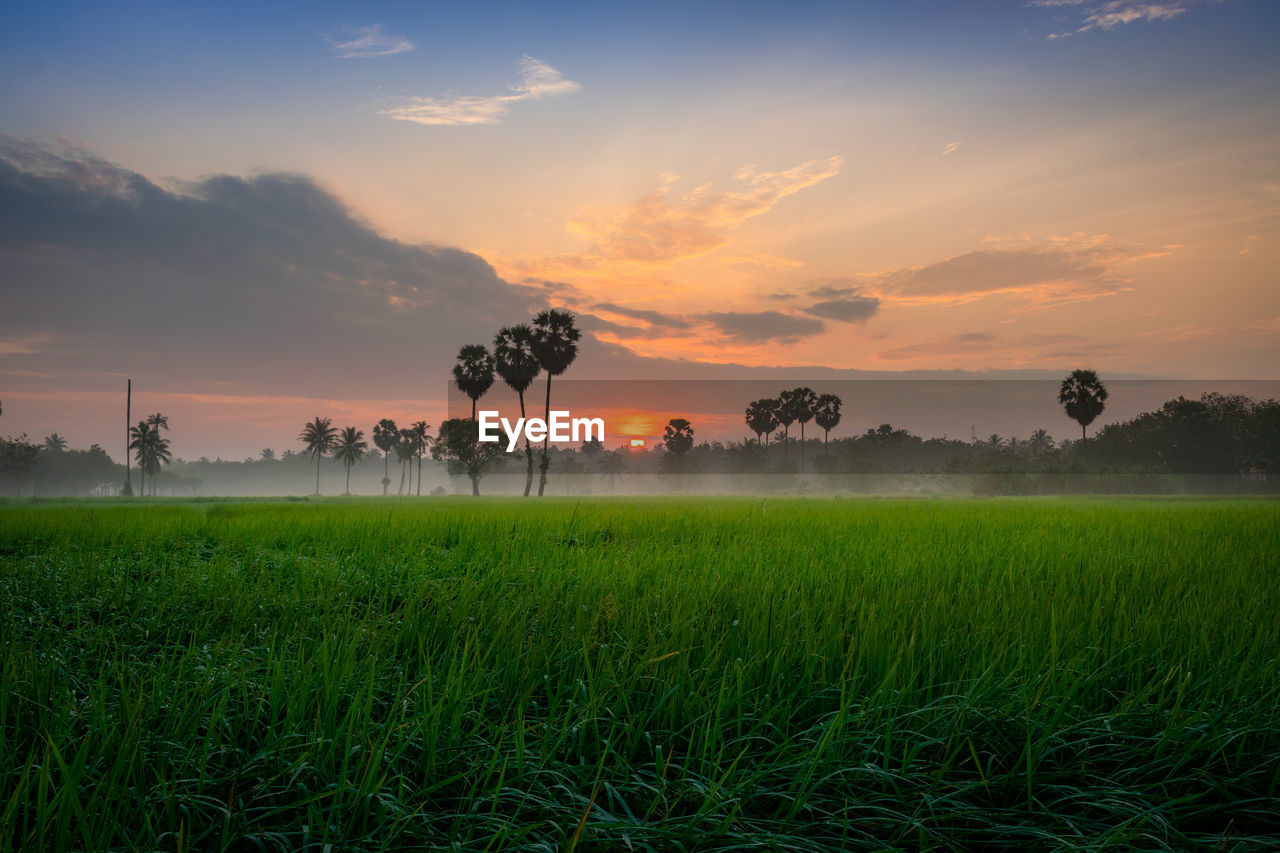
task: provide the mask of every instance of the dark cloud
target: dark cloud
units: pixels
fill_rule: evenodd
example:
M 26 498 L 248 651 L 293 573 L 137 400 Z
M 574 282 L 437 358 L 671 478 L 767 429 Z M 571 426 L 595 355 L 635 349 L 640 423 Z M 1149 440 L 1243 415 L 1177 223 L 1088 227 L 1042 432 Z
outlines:
M 421 397 L 440 391 L 425 388 L 423 376 L 439 377 L 462 343 L 489 340 L 498 325 L 522 319 L 547 305 L 546 291 L 506 283 L 480 256 L 453 248 L 406 244 L 380 236 L 316 183 L 300 175 L 270 174 L 248 178 L 218 175 L 171 190 L 81 150 L 48 148 L 0 136 L 0 272 L 6 309 L 0 313 L 0 337 L 40 334 L 46 339 L 28 359 L 39 359 L 43 371 L 51 367 L 165 373 L 172 384 L 207 380 L 301 394 L 408 393 Z
M 844 322 L 857 323 L 864 322 L 879 311 L 880 300 L 873 297 L 866 297 L 855 296 L 847 298 L 830 300 L 816 303 L 803 310 L 812 315 Z
M 609 302 L 594 305 L 595 310 L 601 310 L 621 316 L 643 321 L 653 326 L 675 329 L 687 329 L 692 325 L 687 319 L 673 315 L 666 314 L 656 311 L 630 308 Z
M 771 311 L 757 312 L 714 312 L 701 315 L 702 319 L 712 324 L 716 329 L 730 338 L 740 342 L 760 342 L 767 341 L 790 342 L 821 333 L 825 330 L 824 324 L 819 320 Z
M 1124 287 L 1125 280 L 1109 271 L 1106 252 L 1097 246 L 1078 248 L 1052 246 L 972 251 L 926 265 L 889 271 L 880 276 L 878 284 L 883 293 L 906 297 L 944 298 L 1012 291 L 1038 291 L 1050 299 L 1086 298 L 1116 292 Z

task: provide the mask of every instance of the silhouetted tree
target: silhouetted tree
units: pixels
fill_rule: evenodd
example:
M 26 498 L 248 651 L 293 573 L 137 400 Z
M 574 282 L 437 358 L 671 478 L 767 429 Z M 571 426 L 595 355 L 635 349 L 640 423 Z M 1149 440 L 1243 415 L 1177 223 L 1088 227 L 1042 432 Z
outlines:
M 627 472 L 626 459 L 622 450 L 601 453 L 597 461 L 598 470 L 607 477 L 609 490 L 613 491 L 616 478 Z
M 352 466 L 364 458 L 368 450 L 368 446 L 364 439 L 364 433 L 353 426 L 349 426 L 341 431 L 338 437 L 334 457 L 343 464 L 346 470 L 346 488 L 344 494 L 350 495 L 350 473 Z
M 533 320 L 534 337 L 533 351 L 542 369 L 547 372 L 545 419 L 550 422 L 551 378 L 565 372 L 576 358 L 581 334 L 575 323 L 573 313 L 555 309 L 540 312 Z M 549 464 L 549 431 L 544 443 L 540 464 L 539 497 L 543 496 L 546 484 Z
M 262 461 L 275 461 L 275 453 L 270 447 L 262 449 L 260 456 Z
M 1094 370 L 1075 370 L 1063 380 L 1058 397 L 1059 403 L 1063 405 L 1067 415 L 1082 426 L 1082 439 L 1087 437 L 1087 427 L 1104 409 L 1108 395 L 1107 390 Z
M 483 344 L 464 345 L 459 351 L 456 363 L 453 368 L 454 381 L 459 390 L 469 398 L 472 404 L 471 419 L 475 421 L 478 399 L 487 392 L 494 382 L 495 361 Z
M 66 440 L 55 431 L 44 439 L 44 450 L 51 452 L 61 452 L 66 451 L 68 446 Z
M 1041 455 L 1054 449 L 1054 439 L 1042 428 L 1033 432 L 1028 440 L 1028 448 L 1033 455 Z
M 833 394 L 823 394 L 818 397 L 814 418 L 818 426 L 824 430 L 824 449 L 828 443 L 829 432 L 840 424 L 841 416 L 841 409 L 842 403 L 841 398 Z
M 747 426 L 757 437 L 757 443 L 759 444 L 763 435 L 767 444 L 767 437 L 779 426 L 778 413 L 779 402 L 771 397 L 750 402 L 745 411 L 745 421 Z
M 384 477 L 382 481 L 384 496 L 387 494 L 390 481 L 389 476 L 389 463 L 390 455 L 400 440 L 399 430 L 394 420 L 384 418 L 375 425 L 372 432 L 372 436 L 375 446 L 383 453 L 384 463 Z
M 664 442 L 666 449 L 677 457 L 681 457 L 693 447 L 694 439 L 694 431 L 689 421 L 683 418 L 672 418 L 664 430 Z
M 789 441 L 789 426 L 797 420 L 797 414 L 793 391 L 784 391 L 779 394 L 776 415 L 779 423 L 784 430 L 783 442 L 785 458 Z
M 480 442 L 478 421 L 470 419 L 448 419 L 441 424 L 438 435 L 431 448 L 432 459 L 446 460 L 451 474 L 465 473 L 471 480 L 474 497 L 480 495 L 478 483 L 495 455 L 502 452 L 500 442 Z
M 422 458 L 433 439 L 429 432 L 431 426 L 424 421 L 418 421 L 411 425 L 409 430 L 412 449 L 417 462 L 417 482 L 416 495 L 421 496 Z
M 409 479 L 409 487 L 412 488 L 412 468 L 415 455 L 414 446 L 415 442 L 411 429 L 400 429 L 399 439 L 395 448 L 396 457 L 401 467 L 401 478 L 398 490 L 398 495 L 404 494 L 406 488 L 405 483 L 407 470 Z
M 134 451 L 142 479 L 142 493 L 147 494 L 147 476 L 151 478 L 151 495 L 156 496 L 156 478 L 161 467 L 171 461 L 170 442 L 161 436 L 159 431 L 161 427 L 168 428 L 167 418 L 157 413 L 140 422 L 130 429 L 130 439 L 129 449 Z
M 34 470 L 40 459 L 40 448 L 29 440 L 26 434 L 15 436 L 8 436 L 0 445 L 0 472 L 14 478 L 15 494 L 21 493 L 23 479 L 30 475 L 34 477 Z
M 316 461 L 316 489 L 315 494 L 319 496 L 320 459 L 334 450 L 338 442 L 338 429 L 332 425 L 331 419 L 317 416 L 313 421 L 305 425 L 298 439 L 304 443 L 306 453 L 314 457 Z
M 495 370 L 506 384 L 518 394 L 521 418 L 526 417 L 524 395 L 542 368 L 534 349 L 535 335 L 533 328 L 526 323 L 502 328 L 496 335 L 494 341 Z M 523 496 L 528 497 L 531 490 L 533 475 L 533 453 L 530 442 L 526 436 L 525 446 L 526 458 L 526 481 Z

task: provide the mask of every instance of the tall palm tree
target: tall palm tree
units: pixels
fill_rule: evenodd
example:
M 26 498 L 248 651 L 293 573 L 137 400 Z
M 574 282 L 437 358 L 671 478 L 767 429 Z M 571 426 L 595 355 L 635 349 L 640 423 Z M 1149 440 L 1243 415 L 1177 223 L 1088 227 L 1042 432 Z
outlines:
M 821 394 L 817 400 L 817 404 L 814 419 L 818 426 L 824 430 L 824 448 L 828 444 L 829 432 L 840 424 L 842 400 L 836 394 Z
M 341 431 L 337 439 L 337 444 L 334 454 L 335 459 L 343 463 L 346 470 L 346 488 L 344 494 L 350 495 L 350 473 L 352 466 L 364 458 L 369 447 L 364 439 L 364 433 L 353 426 L 349 426 Z
M 596 464 L 601 473 L 607 477 L 609 489 L 612 493 L 616 478 L 628 471 L 622 449 L 614 451 L 601 453 Z
M 1087 427 L 1104 409 L 1108 394 L 1107 390 L 1094 370 L 1076 369 L 1062 381 L 1058 397 L 1059 404 L 1063 405 L 1067 415 L 1082 426 L 1082 440 L 1087 438 Z
M 55 432 L 48 435 L 44 441 L 44 450 L 51 452 L 61 452 L 66 450 L 68 446 L 67 441 L 61 436 Z
M 382 481 L 385 497 L 390 482 L 389 475 L 389 463 L 390 455 L 399 441 L 399 431 L 393 419 L 383 418 L 374 427 L 372 433 L 374 443 L 383 454 L 384 462 L 384 477 Z
M 405 489 L 406 470 L 410 481 L 409 486 L 412 487 L 412 478 L 413 462 L 415 455 L 415 440 L 411 429 L 405 428 L 400 431 L 399 440 L 395 448 L 396 457 L 401 466 L 401 479 L 397 494 L 403 494 Z
M 804 431 L 805 426 L 815 415 L 818 401 L 818 397 L 816 393 L 807 387 L 798 387 L 791 392 L 791 403 L 796 419 L 799 423 L 801 432 L 800 445 L 801 458 L 800 465 L 801 473 L 804 469 L 805 441 Z
M 542 369 L 547 370 L 546 403 L 545 420 L 550 422 L 551 377 L 563 374 L 576 358 L 581 331 L 576 327 L 573 313 L 555 309 L 540 312 L 533 320 L 534 335 L 533 350 Z M 547 471 L 549 464 L 549 431 L 544 443 L 540 466 L 539 497 L 543 496 L 547 479 Z
M 432 443 L 433 439 L 429 432 L 430 426 L 426 421 L 419 421 L 412 424 L 408 429 L 413 452 L 417 461 L 417 482 L 416 495 L 421 496 L 422 458 L 428 447 Z
M 749 429 L 757 435 L 757 442 L 761 444 L 761 436 L 764 436 L 766 444 L 768 436 L 779 424 L 777 412 L 779 402 L 775 399 L 767 398 L 754 401 L 748 404 L 745 411 L 745 422 Z
M 475 421 L 478 399 L 486 393 L 494 382 L 494 359 L 483 344 L 464 345 L 458 353 L 457 362 L 453 368 L 454 381 L 459 390 L 471 400 L 472 406 L 471 419 Z
M 335 449 L 338 443 L 338 429 L 332 425 L 331 419 L 317 416 L 314 421 L 306 424 L 298 439 L 305 444 L 305 452 L 315 457 L 316 461 L 316 495 L 319 495 L 320 459 Z
M 172 461 L 169 440 L 160 436 L 159 429 L 161 425 L 167 426 L 167 420 L 161 416 L 152 416 L 130 429 L 131 442 L 128 449 L 134 450 L 142 479 L 142 492 L 146 494 L 146 478 L 150 474 L 151 482 L 151 495 L 155 497 L 157 490 L 156 480 L 160 468 Z M 153 419 L 160 417 L 159 422 Z
M 534 331 L 527 323 L 502 328 L 495 336 L 494 343 L 495 368 L 498 374 L 507 385 L 518 394 L 521 417 L 526 417 L 524 394 L 542 369 L 534 350 Z M 530 442 L 526 435 L 526 480 L 523 497 L 529 497 L 533 476 L 533 454 Z
M 796 408 L 793 399 L 794 391 L 783 391 L 778 396 L 777 418 L 784 431 L 783 441 L 784 453 L 785 458 L 789 441 L 789 426 L 796 421 Z
M 690 422 L 683 418 L 671 418 L 664 431 L 664 443 L 668 451 L 680 458 L 694 446 L 694 430 Z

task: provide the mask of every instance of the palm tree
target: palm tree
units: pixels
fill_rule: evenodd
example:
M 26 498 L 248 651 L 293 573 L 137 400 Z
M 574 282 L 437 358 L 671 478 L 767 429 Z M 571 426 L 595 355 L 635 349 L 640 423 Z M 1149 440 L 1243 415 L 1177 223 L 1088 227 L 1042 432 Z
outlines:
M 471 420 L 475 420 L 478 399 L 486 393 L 494 382 L 494 360 L 484 345 L 477 344 L 463 346 L 460 350 L 457 363 L 453 367 L 454 381 L 459 390 L 472 400 Z
M 134 450 L 142 478 L 142 491 L 146 495 L 146 476 L 151 475 L 151 494 L 155 497 L 157 488 L 156 479 L 160 468 L 172 461 L 169 440 L 161 437 L 159 431 L 160 426 L 167 428 L 167 420 L 162 416 L 154 415 L 130 429 L 131 441 L 128 448 Z
M 664 442 L 667 450 L 676 456 L 681 457 L 692 448 L 694 441 L 694 431 L 689 421 L 683 418 L 672 418 L 664 430 Z
M 374 427 L 372 433 L 374 443 L 383 454 L 384 460 L 384 477 L 382 481 L 385 497 L 390 482 L 389 475 L 389 464 L 390 454 L 399 441 L 399 431 L 394 420 L 383 418 Z
M 784 431 L 783 442 L 785 458 L 789 441 L 789 427 L 796 419 L 796 414 L 792 391 L 782 391 L 778 397 L 777 418 Z
M 494 344 L 495 367 L 498 374 L 508 386 L 518 394 L 521 417 L 526 417 L 524 394 L 540 372 L 541 366 L 534 351 L 534 331 L 527 323 L 503 328 L 495 335 Z M 526 482 L 524 490 L 524 498 L 530 495 L 533 475 L 533 455 L 531 444 L 526 435 Z
M 763 434 L 766 443 L 769 435 L 779 425 L 778 414 L 778 403 L 776 399 L 767 398 L 750 402 L 745 411 L 745 422 L 749 429 L 757 435 L 757 441 L 759 445 Z
M 800 471 L 804 470 L 805 439 L 804 434 L 805 424 L 813 418 L 816 412 L 818 397 L 816 393 L 807 387 L 798 387 L 792 391 L 792 404 L 794 408 L 796 419 L 800 424 L 801 434 L 801 454 Z
M 415 457 L 417 461 L 417 484 L 416 495 L 421 496 L 422 457 L 433 440 L 429 433 L 430 425 L 424 421 L 419 421 L 412 424 L 407 430 Z
M 408 472 L 410 489 L 412 485 L 412 479 L 413 461 L 415 457 L 415 440 L 411 429 L 405 428 L 400 431 L 399 440 L 395 448 L 397 459 L 401 466 L 401 477 L 398 494 L 403 494 L 405 490 L 406 471 Z
M 828 444 L 829 432 L 840 424 L 842 399 L 835 394 L 823 394 L 818 397 L 814 419 L 818 426 L 824 430 L 824 448 Z
M 616 478 L 627 471 L 626 462 L 622 450 L 616 450 L 611 452 L 601 453 L 597 461 L 597 465 L 601 473 L 607 477 L 609 489 L 612 493 Z
M 147 417 L 145 422 L 157 430 L 161 428 L 168 430 L 169 426 L 167 416 L 157 412 Z
M 335 459 L 343 463 L 346 469 L 346 489 L 344 494 L 350 495 L 350 473 L 352 466 L 364 458 L 369 447 L 364 440 L 364 433 L 353 426 L 349 426 L 341 431 L 334 454 Z
M 1049 435 L 1045 429 L 1038 429 L 1031 434 L 1028 442 L 1029 448 L 1033 455 L 1039 455 L 1048 452 L 1054 448 L 1054 439 Z
M 546 405 L 545 421 L 550 421 L 551 378 L 565 372 L 577 356 L 578 349 L 577 344 L 581 336 L 580 330 L 576 327 L 572 313 L 555 309 L 540 312 L 533 320 L 534 336 L 533 351 L 542 369 L 547 370 Z M 545 439 L 540 466 L 539 497 L 543 496 L 545 488 L 549 463 L 549 432 Z
M 338 429 L 332 425 L 331 419 L 317 416 L 314 421 L 306 424 L 298 439 L 304 443 L 306 452 L 316 458 L 316 495 L 320 494 L 319 486 L 320 466 L 320 458 L 333 451 L 338 446 Z
M 61 452 L 66 450 L 68 446 L 67 441 L 57 433 L 55 432 L 46 437 L 44 444 L 44 450 L 51 452 Z
M 1104 410 L 1108 392 L 1095 371 L 1078 369 L 1063 379 L 1058 396 L 1059 403 L 1063 405 L 1067 415 L 1082 426 L 1082 440 L 1087 437 L 1087 427 Z
M 991 434 L 984 443 L 985 446 L 993 450 L 1000 450 L 1004 448 L 1005 444 L 1004 440 L 997 434 Z

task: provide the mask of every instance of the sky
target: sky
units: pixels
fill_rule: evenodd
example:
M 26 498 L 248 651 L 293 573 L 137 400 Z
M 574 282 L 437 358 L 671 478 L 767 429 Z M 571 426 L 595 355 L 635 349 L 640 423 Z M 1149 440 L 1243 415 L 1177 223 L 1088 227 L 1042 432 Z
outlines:
M 0 17 L 0 435 L 62 433 L 76 446 L 121 444 L 123 381 L 134 379 L 136 411 L 169 413 L 176 455 L 236 457 L 293 446 L 302 423 L 318 413 L 368 428 L 382 416 L 439 423 L 456 350 L 549 306 L 574 311 L 585 335 L 570 376 L 585 379 L 984 377 L 1053 377 L 1083 366 L 1109 377 L 1280 380 L 1280 53 L 1280 5 L 1268 0 L 994 0 L 947 2 L 582 4 L 206 4 L 7 4 Z M 859 431 L 884 419 L 846 400 L 847 429 Z M 1016 428 L 995 418 L 978 433 Z

